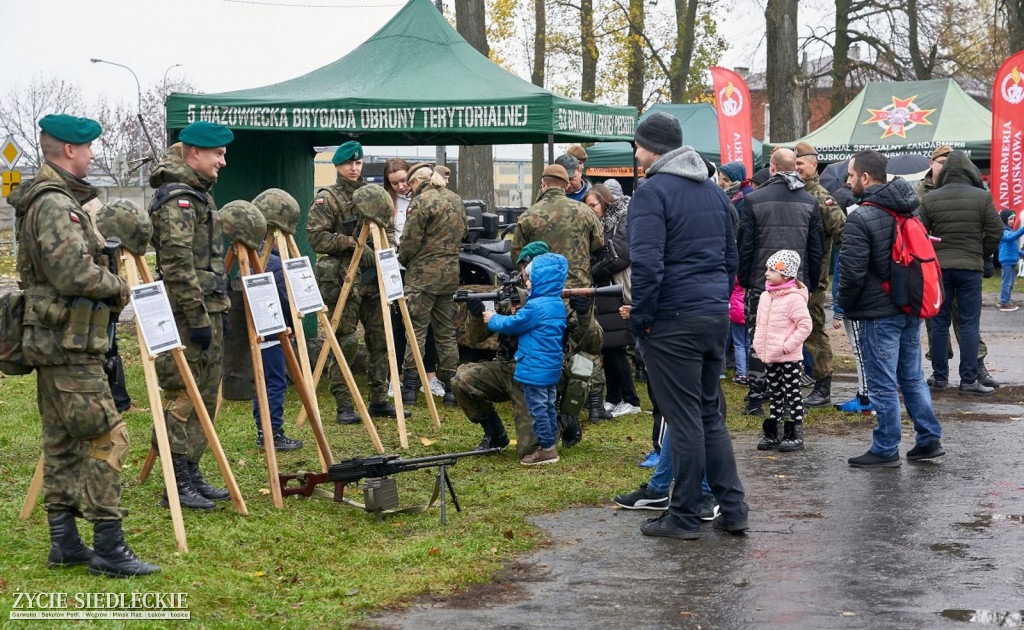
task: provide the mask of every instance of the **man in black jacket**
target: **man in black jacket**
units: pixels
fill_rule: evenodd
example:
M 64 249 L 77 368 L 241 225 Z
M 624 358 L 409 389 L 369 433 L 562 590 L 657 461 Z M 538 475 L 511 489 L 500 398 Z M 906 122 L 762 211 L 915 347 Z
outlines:
M 908 183 L 899 177 L 886 185 L 886 159 L 876 152 L 868 150 L 855 153 L 848 166 L 848 184 L 862 205 L 848 216 L 840 252 L 838 301 L 848 319 L 861 321 L 863 365 L 872 402 L 877 412 L 877 422 L 871 447 L 865 454 L 848 460 L 852 467 L 900 467 L 899 447 L 901 435 L 900 392 L 916 432 L 916 446 L 906 453 L 909 460 L 925 459 L 945 455 L 940 442 L 941 427 L 933 409 L 929 390 L 925 382 L 921 362 L 920 331 L 921 320 L 900 310 L 883 287 L 889 280 L 896 215 L 911 216 L 919 203 Z
M 772 174 L 766 183 L 745 197 L 745 207 L 740 219 L 737 241 L 739 260 L 738 282 L 745 290 L 745 317 L 749 334 L 753 339 L 758 302 L 765 285 L 764 269 L 768 258 L 778 250 L 789 249 L 797 252 L 806 264 L 800 265 L 799 278 L 812 292 L 818 290 L 824 247 L 824 229 L 816 198 L 804 190 L 805 183 L 796 172 L 796 156 L 792 150 L 782 148 L 772 154 L 769 167 Z M 748 415 L 763 415 L 762 403 L 766 388 L 763 362 L 752 353 L 748 361 L 749 390 L 747 407 L 743 413 Z M 766 421 L 764 425 L 766 445 L 781 443 L 782 437 L 778 435 L 773 423 Z

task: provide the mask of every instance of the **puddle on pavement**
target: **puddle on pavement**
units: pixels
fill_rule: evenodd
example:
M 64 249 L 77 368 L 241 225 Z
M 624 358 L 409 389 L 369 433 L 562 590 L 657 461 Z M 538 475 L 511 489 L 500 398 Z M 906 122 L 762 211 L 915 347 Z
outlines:
M 964 609 L 945 609 L 938 614 L 943 617 L 958 621 L 981 624 L 1002 628 L 1024 628 L 1024 611 L 999 611 Z
M 996 514 L 998 513 L 988 514 L 979 513 L 974 515 L 975 520 L 966 522 L 961 522 L 955 523 L 956 526 L 971 529 L 983 529 L 989 527 L 994 523 L 999 522 L 1007 522 L 1015 524 L 1024 524 L 1024 515 L 1018 515 Z

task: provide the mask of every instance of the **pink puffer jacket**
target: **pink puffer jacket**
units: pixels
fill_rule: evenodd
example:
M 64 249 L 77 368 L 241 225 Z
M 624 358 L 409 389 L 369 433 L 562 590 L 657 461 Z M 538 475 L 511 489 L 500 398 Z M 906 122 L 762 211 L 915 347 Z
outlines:
M 812 322 L 807 306 L 808 294 L 806 286 L 798 280 L 792 284 L 788 283 L 781 288 L 765 291 L 760 297 L 758 308 L 755 333 L 753 341 L 753 349 L 764 363 L 776 363 L 802 361 L 802 345 L 811 332 Z
M 730 297 L 730 305 L 729 314 L 731 322 L 737 324 L 745 324 L 744 303 L 744 290 L 740 285 L 736 277 L 733 291 Z

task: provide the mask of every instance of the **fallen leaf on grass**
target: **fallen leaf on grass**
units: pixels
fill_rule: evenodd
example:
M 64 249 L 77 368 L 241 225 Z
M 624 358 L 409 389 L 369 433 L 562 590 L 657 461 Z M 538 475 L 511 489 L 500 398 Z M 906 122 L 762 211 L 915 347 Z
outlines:
M 432 440 L 428 438 L 424 437 L 421 438 L 421 443 L 425 446 L 430 446 L 436 443 L 436 440 Z
M 438 547 L 431 547 L 428 553 L 431 555 L 437 555 L 441 554 L 441 549 Z
M 263 577 L 266 575 L 265 572 L 261 571 L 258 571 L 250 574 L 251 577 Z
M 353 596 L 359 593 L 360 592 L 358 588 L 355 588 L 351 589 L 344 594 L 347 596 Z
M 517 445 L 517 440 L 515 439 L 511 439 L 509 443 L 513 446 Z
M 258 491 L 263 495 L 267 495 L 270 494 L 270 490 L 266 488 L 262 488 Z
M 510 540 L 514 539 L 515 535 L 513 531 L 514 530 L 509 529 L 504 532 L 504 536 L 508 539 Z
M 680 611 L 678 616 L 685 618 L 691 618 L 693 617 L 693 613 L 688 611 Z
M 244 466 L 248 463 L 247 462 L 245 459 L 239 459 L 236 465 L 237 466 L 239 467 Z
M 6 589 L 8 582 L 5 578 L 0 578 L 0 590 L 5 589 Z

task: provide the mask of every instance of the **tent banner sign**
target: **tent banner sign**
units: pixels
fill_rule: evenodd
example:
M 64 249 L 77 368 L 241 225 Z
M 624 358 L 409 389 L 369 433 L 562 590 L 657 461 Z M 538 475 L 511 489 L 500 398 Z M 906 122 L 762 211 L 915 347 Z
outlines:
M 935 140 L 933 141 L 895 145 L 889 144 L 854 144 L 822 145 L 816 146 L 819 162 L 824 163 L 831 163 L 845 161 L 861 150 L 872 150 L 878 152 L 888 159 L 900 155 L 921 155 L 930 157 L 934 149 L 946 144 L 955 150 L 965 152 L 969 158 L 973 154 L 966 141 Z
M 993 92 L 992 146 L 990 184 L 996 207 L 1000 209 L 1006 208 L 1018 213 L 1024 208 L 1024 75 L 1024 52 L 1018 52 L 1003 63 L 996 75 Z

